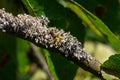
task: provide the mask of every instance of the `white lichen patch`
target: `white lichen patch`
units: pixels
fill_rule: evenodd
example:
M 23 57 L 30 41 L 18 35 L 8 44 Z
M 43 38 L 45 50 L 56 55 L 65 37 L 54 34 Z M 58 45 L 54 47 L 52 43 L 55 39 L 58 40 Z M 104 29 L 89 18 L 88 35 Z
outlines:
M 29 39 L 28 38 L 36 44 L 38 44 L 44 46 L 46 48 L 51 48 L 55 49 L 64 54 L 65 57 L 69 57 L 70 56 L 75 57 L 79 60 L 85 60 L 89 61 L 93 58 L 91 56 L 86 54 L 81 46 L 81 43 L 77 40 L 78 39 L 74 37 L 69 33 L 71 32 L 67 32 L 67 33 L 62 30 L 62 29 L 60 30 L 55 27 L 53 27 L 47 28 L 47 26 L 49 22 L 48 18 L 44 16 L 38 17 L 33 17 L 29 15 L 25 14 L 20 14 L 16 17 L 15 17 L 11 14 L 10 13 L 6 13 L 4 10 L 0 10 L 0 30 L 4 32 L 16 33 L 18 33 L 14 35 L 20 36 L 23 35 L 25 39 Z

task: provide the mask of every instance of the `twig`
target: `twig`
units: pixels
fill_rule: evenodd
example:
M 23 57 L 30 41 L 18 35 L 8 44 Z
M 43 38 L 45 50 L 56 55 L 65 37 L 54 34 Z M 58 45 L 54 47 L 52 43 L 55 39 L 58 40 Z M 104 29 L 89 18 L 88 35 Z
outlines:
M 40 66 L 41 64 L 42 69 L 45 71 L 49 78 L 49 80 L 54 80 L 54 79 L 51 74 L 47 65 L 46 61 L 43 56 L 41 52 L 40 54 L 39 48 L 33 44 L 31 42 L 30 45 L 33 51 L 33 54 L 37 60 L 37 62 Z
M 39 17 L 33 17 L 29 15 L 25 14 L 24 15 L 22 14 L 17 15 L 16 17 L 14 16 L 10 13 L 5 12 L 3 9 L 0 9 L 0 31 L 8 33 L 29 41 L 30 41 L 40 47 L 43 47 L 49 50 L 51 50 L 57 52 L 58 52 L 66 58 L 72 61 L 76 64 L 83 68 L 83 69 L 88 71 L 101 78 L 102 80 L 103 78 L 101 72 L 100 66 L 101 66 L 100 62 L 98 61 L 93 57 L 85 52 L 83 48 L 81 47 L 81 43 L 74 37 L 69 33 L 67 33 L 62 30 L 58 30 L 57 28 L 53 27 L 47 28 L 47 23 L 50 21 L 47 19 L 48 18 L 43 16 Z

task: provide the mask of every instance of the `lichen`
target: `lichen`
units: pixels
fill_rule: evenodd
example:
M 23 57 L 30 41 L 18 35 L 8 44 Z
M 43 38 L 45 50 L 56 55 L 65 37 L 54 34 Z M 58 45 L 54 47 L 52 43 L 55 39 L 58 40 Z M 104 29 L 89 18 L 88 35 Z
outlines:
M 49 22 L 48 18 L 44 16 L 38 17 L 33 17 L 29 15 L 25 14 L 20 14 L 15 17 L 10 13 L 6 13 L 4 10 L 0 10 L 0 29 L 3 33 L 4 32 L 16 33 L 17 36 L 21 35 L 25 37 L 25 39 L 29 38 L 30 39 L 33 41 L 35 42 L 33 43 L 39 44 L 47 48 L 51 48 L 59 50 L 62 54 L 63 52 L 65 57 L 69 57 L 70 56 L 75 57 L 79 60 L 81 61 L 86 60 L 89 62 L 92 58 L 90 55 L 86 54 L 82 47 L 81 48 L 81 44 L 77 39 L 77 38 L 72 36 L 70 33 L 71 32 L 64 32 L 64 30 L 60 30 L 55 27 L 53 27 L 47 28 Z

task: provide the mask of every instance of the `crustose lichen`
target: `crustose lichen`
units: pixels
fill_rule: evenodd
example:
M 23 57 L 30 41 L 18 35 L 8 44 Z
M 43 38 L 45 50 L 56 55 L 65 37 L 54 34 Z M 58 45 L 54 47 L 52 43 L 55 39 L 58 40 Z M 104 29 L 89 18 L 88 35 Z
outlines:
M 81 44 L 77 39 L 77 38 L 72 36 L 70 33 L 71 32 L 64 32 L 62 29 L 60 30 L 55 27 L 53 27 L 47 28 L 48 25 L 47 25 L 49 21 L 47 17 L 43 16 L 39 17 L 33 17 L 29 15 L 25 14 L 20 14 L 17 16 L 16 17 L 14 16 L 10 13 L 5 12 L 3 9 L 0 9 L 0 31 L 9 33 L 30 41 L 39 46 L 46 47 L 44 48 L 51 49 L 55 50 L 54 49 L 58 51 L 64 55 L 65 57 L 70 59 L 78 64 L 81 63 L 85 66 L 90 67 L 93 71 L 93 68 L 96 72 L 99 71 L 100 71 L 100 67 L 98 67 L 94 69 L 93 67 L 95 64 L 91 62 L 96 61 L 96 62 L 94 63 L 101 64 L 98 62 L 91 56 L 85 52 L 81 46 Z
M 58 49 L 62 54 L 63 52 L 65 57 L 73 56 L 78 58 L 78 60 L 88 60 L 88 61 L 92 59 L 92 57 L 87 55 L 83 50 L 81 46 L 81 43 L 74 37 L 70 34 L 70 32 L 67 33 L 62 30 L 63 29 L 59 30 L 57 28 L 53 27 L 47 28 L 47 25 L 49 21 L 47 17 L 43 16 L 39 17 L 33 17 L 29 15 L 25 14 L 24 15 L 20 14 L 16 17 L 15 17 L 11 14 L 10 13 L 6 13 L 4 10 L 0 10 L 0 30 L 2 30 L 4 32 L 17 33 L 16 35 L 25 36 L 25 38 L 28 38 L 35 42 L 33 43 L 39 44 L 47 48 L 54 48 Z

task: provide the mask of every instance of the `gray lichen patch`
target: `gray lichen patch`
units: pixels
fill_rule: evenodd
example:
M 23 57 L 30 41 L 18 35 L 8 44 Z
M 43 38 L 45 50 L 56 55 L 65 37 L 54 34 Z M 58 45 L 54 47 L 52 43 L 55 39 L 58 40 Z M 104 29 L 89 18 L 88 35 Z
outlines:
M 91 55 L 87 54 L 81 46 L 81 44 L 77 39 L 77 38 L 71 35 L 70 32 L 64 32 L 64 30 L 60 30 L 55 27 L 53 27 L 47 28 L 48 24 L 49 21 L 47 17 L 43 16 L 39 17 L 33 17 L 29 15 L 25 14 L 19 14 L 18 16 L 14 16 L 10 13 L 5 12 L 5 10 L 4 9 L 0 9 L 0 31 L 3 32 L 9 33 L 16 36 L 21 38 L 24 39 L 28 40 L 32 42 L 38 46 L 41 47 L 43 47 L 49 50 L 54 50 L 58 52 L 64 56 L 66 58 L 72 61 L 82 67 L 82 68 L 91 72 L 98 76 L 101 76 L 100 70 L 100 66 L 101 64 L 94 58 Z
M 63 54 L 64 54 L 65 57 L 70 57 L 68 56 L 77 57 L 75 58 L 81 61 L 84 61 L 88 62 L 93 59 L 92 58 L 92 57 L 86 53 L 85 52 L 81 46 L 81 44 L 77 39 L 77 38 L 72 36 L 70 33 L 71 32 L 64 32 L 64 30 L 60 30 L 54 27 L 47 28 L 48 22 L 49 22 L 48 18 L 44 16 L 38 17 L 33 17 L 29 15 L 25 14 L 19 14 L 18 16 L 14 17 L 11 13 L 7 13 L 3 10 L 0 9 L 0 30 L 3 32 L 16 33 L 17 36 L 22 36 L 20 35 L 24 36 L 25 39 L 29 38 L 32 41 L 36 44 L 42 45 L 43 46 L 47 48 L 57 49 L 57 50 Z

